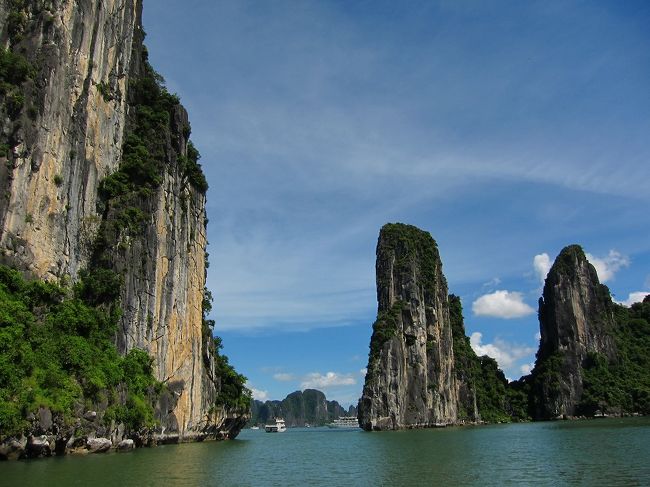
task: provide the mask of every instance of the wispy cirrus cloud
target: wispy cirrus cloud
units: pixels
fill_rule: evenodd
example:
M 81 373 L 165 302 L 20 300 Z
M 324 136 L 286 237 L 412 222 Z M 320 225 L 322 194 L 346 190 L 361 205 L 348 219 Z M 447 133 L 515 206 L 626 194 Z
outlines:
M 273 2 L 261 10 L 249 2 L 194 2 L 192 10 L 178 0 L 147 6 L 150 55 L 191 112 L 193 132 L 209 182 L 208 203 L 211 262 L 208 284 L 214 295 L 217 328 L 230 330 L 297 329 L 345 325 L 374 314 L 374 244 L 379 227 L 388 221 L 406 221 L 445 229 L 458 221 L 467 228 L 500 228 L 499 236 L 477 231 L 487 247 L 502 253 L 520 243 L 516 235 L 502 243 L 503 234 L 520 232 L 516 225 L 504 226 L 498 209 L 487 214 L 469 209 L 446 216 L 440 209 L 466 202 L 493 209 L 493 198 L 486 204 L 478 200 L 500 181 L 511 184 L 512 198 L 529 207 L 528 217 L 535 216 L 536 204 L 525 201 L 536 191 L 520 191 L 523 184 L 546 194 L 548 187 L 648 200 L 644 182 L 650 179 L 647 117 L 638 116 L 649 107 L 644 59 L 648 40 L 632 28 L 620 35 L 621 21 L 588 4 L 554 7 L 523 3 L 503 9 L 503 28 L 496 32 L 466 19 L 477 14 L 460 8 L 371 2 L 359 13 L 349 2 L 308 2 L 297 8 L 290 2 Z M 483 281 L 501 268 L 473 250 L 475 236 L 448 247 L 447 262 L 460 262 L 452 279 L 462 279 L 464 272 Z M 559 213 L 575 207 L 572 199 Z M 178 22 L 179 12 L 191 22 Z M 525 29 L 532 21 L 541 29 Z M 531 221 L 539 229 L 545 222 Z
M 498 277 L 495 277 L 482 284 L 482 288 L 489 290 L 489 289 L 493 289 L 501 284 L 502 280 Z
M 193 134 L 210 187 L 207 195 L 210 265 L 207 284 L 215 298 L 213 313 L 217 333 L 223 330 L 251 335 L 296 332 L 373 322 L 376 311 L 375 248 L 378 230 L 387 221 L 404 221 L 430 231 L 437 240 L 451 291 L 474 297 L 505 289 L 525 290 L 530 283 L 514 281 L 530 268 L 531 255 L 561 245 L 565 238 L 606 249 L 614 245 L 647 262 L 649 245 L 639 229 L 648 228 L 650 133 L 647 57 L 650 45 L 645 17 L 634 12 L 638 5 L 606 9 L 594 2 L 516 2 L 485 6 L 460 2 L 329 2 L 325 1 L 209 2 L 170 0 L 148 3 L 144 12 L 150 58 L 189 110 Z M 351 354 L 366 358 L 368 333 L 355 350 L 322 350 L 327 360 L 302 357 L 257 377 L 243 369 L 263 393 L 268 389 L 275 398 L 309 380 L 328 385 L 328 363 L 345 364 Z M 534 294 L 507 293 L 484 298 L 477 316 L 523 318 L 509 331 L 530 337 L 536 324 L 528 302 Z M 358 385 L 332 386 L 332 398 L 357 397 L 361 380 L 357 365 L 336 375 L 355 377 Z M 283 351 L 269 346 L 263 363 L 274 363 Z M 534 267 L 541 282 L 551 259 L 545 258 Z M 517 359 L 507 373 L 514 377 L 529 360 Z M 294 372 L 294 381 L 273 381 L 272 374 Z M 485 336 L 505 325 L 485 320 Z M 320 377 L 303 377 L 304 371 L 319 371 Z M 486 14 L 500 23 L 478 21 Z M 621 279 L 608 261 L 605 268 Z M 496 275 L 503 279 L 482 287 Z M 635 284 L 623 289 L 649 289 Z M 487 344 L 507 350 L 494 340 Z
M 287 382 L 295 380 L 295 376 L 293 374 L 289 373 L 277 373 L 273 375 L 274 379 L 281 382 Z

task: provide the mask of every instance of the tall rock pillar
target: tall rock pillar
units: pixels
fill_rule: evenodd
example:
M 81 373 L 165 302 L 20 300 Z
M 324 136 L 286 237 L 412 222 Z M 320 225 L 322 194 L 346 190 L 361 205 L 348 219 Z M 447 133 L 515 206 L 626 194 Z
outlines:
M 373 327 L 367 373 L 358 415 L 361 427 L 367 430 L 378 430 L 426 427 L 456 422 L 457 416 L 457 388 L 454 371 L 453 339 L 449 313 L 447 285 L 437 247 L 431 235 L 413 226 L 402 224 L 387 224 L 381 230 L 377 247 L 376 273 L 378 305 L 378 315 Z
M 583 366 L 591 353 L 606 356 L 610 361 L 616 357 L 616 347 L 611 333 L 615 326 L 612 302 L 607 287 L 600 283 L 595 269 L 588 261 L 581 247 L 576 244 L 564 248 L 556 259 L 547 277 L 542 297 L 539 302 L 539 314 L 541 341 L 536 364 L 533 374 L 533 413 L 538 420 L 575 415 L 583 390 Z

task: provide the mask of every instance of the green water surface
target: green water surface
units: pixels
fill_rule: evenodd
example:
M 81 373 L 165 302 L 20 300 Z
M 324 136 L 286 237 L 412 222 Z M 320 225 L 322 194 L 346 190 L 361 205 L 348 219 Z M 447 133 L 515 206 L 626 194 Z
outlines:
M 630 418 L 485 426 L 394 432 L 368 433 L 357 430 L 332 430 L 324 428 L 290 429 L 285 433 L 269 434 L 261 430 L 244 430 L 235 441 L 171 445 L 131 452 L 77 457 L 71 456 L 30 461 L 0 463 L 0 485 L 23 486 L 263 486 L 427 486 L 575 485 L 594 486 L 650 486 L 650 418 Z

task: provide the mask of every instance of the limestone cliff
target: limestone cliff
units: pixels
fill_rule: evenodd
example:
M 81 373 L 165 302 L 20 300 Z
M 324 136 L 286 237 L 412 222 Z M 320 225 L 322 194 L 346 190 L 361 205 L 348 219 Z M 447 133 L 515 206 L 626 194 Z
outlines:
M 100 180 L 116 169 L 120 161 L 127 109 L 127 89 L 134 37 L 141 28 L 138 20 L 139 6 L 135 0 L 83 1 L 50 2 L 50 8 L 40 8 L 38 2 L 25 2 L 26 8 L 17 8 L 18 2 L 3 0 L 0 4 L 0 20 L 2 27 L 2 45 L 23 53 L 38 68 L 34 77 L 23 83 L 23 108 L 17 113 L 2 113 L 2 140 L 8 147 L 1 173 L 2 199 L 0 249 L 4 262 L 30 270 L 39 277 L 77 276 L 78 271 L 87 264 L 100 216 L 97 212 L 98 189 Z M 106 86 L 112 96 L 104 97 L 97 86 Z
M 584 368 L 592 355 L 604 356 L 608 363 L 616 360 L 617 350 L 613 334 L 617 328 L 613 305 L 607 288 L 600 284 L 595 268 L 589 263 L 581 247 L 575 244 L 563 249 L 555 261 L 546 279 L 542 297 L 539 302 L 539 315 L 541 340 L 533 375 L 533 416 L 542 419 L 575 415 L 583 394 L 584 382 Z
M 189 141 L 190 127 L 187 114 L 174 95 L 167 94 L 148 62 L 141 22 L 141 0 L 62 0 L 53 2 L 0 0 L 0 41 L 4 51 L 25 57 L 28 75 L 15 74 L 3 80 L 0 135 L 0 261 L 42 279 L 74 281 L 89 269 L 109 270 L 119 275 L 122 315 L 115 343 L 122 354 L 134 348 L 144 348 L 154 359 L 154 375 L 168 387 L 157 408 L 158 437 L 180 441 L 209 436 L 235 436 L 246 420 L 245 411 L 233 410 L 217 403 L 221 382 L 215 367 L 214 348 L 203 315 L 206 256 L 205 180 L 197 163 L 198 154 Z
M 450 319 L 447 286 L 436 244 L 429 234 L 412 226 L 401 224 L 387 224 L 381 230 L 377 246 L 376 277 L 377 281 L 378 315 L 373 328 L 367 373 L 362 396 L 359 403 L 358 416 L 361 427 L 367 430 L 381 430 L 432 426 L 457 422 L 458 390 L 454 369 L 454 357 L 452 328 Z

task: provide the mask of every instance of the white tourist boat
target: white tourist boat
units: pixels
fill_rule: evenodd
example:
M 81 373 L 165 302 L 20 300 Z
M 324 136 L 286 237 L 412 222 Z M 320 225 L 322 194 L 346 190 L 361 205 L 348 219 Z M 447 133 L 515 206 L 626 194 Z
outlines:
M 265 431 L 268 432 L 282 432 L 286 431 L 286 427 L 285 422 L 282 418 L 275 418 L 275 423 L 267 424 L 265 426 Z
M 347 416 L 342 416 L 327 425 L 328 427 L 333 428 L 359 428 L 359 425 L 357 417 Z

